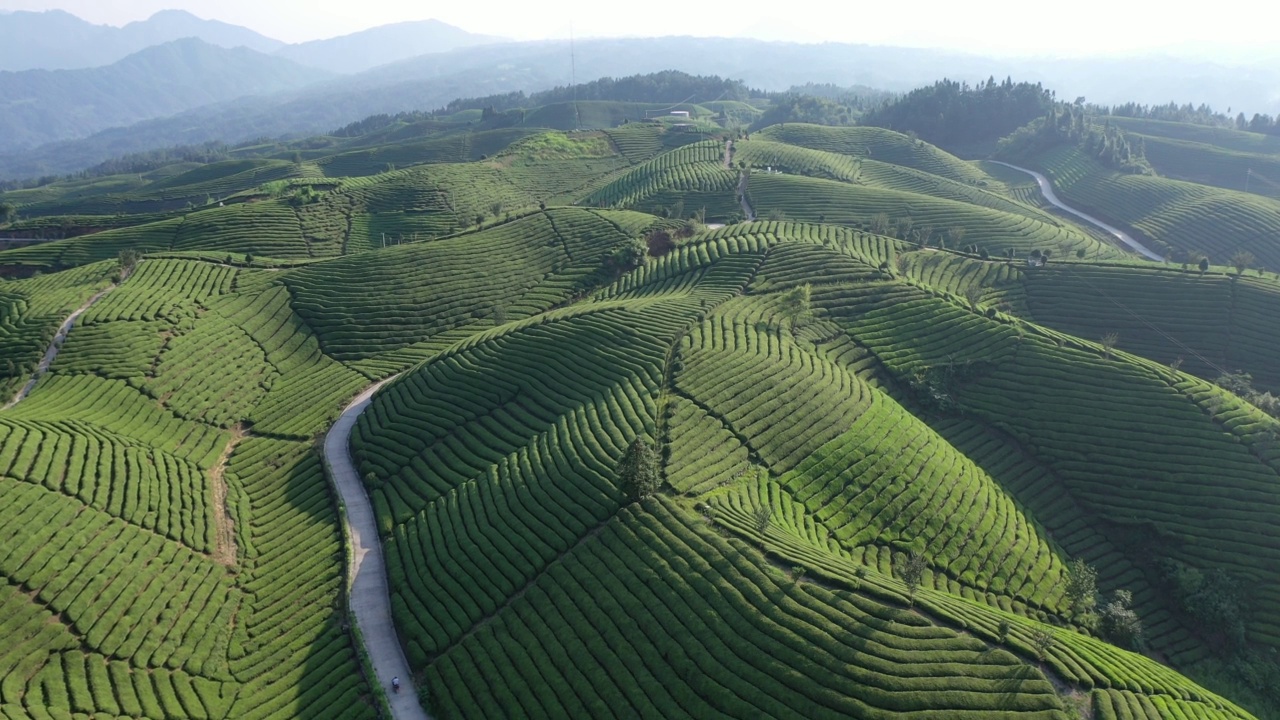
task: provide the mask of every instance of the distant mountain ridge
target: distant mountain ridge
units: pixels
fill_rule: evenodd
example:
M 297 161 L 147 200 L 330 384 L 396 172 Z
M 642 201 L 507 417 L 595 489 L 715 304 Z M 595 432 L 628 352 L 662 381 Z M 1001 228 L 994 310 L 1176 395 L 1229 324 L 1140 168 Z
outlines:
M 1164 103 L 1170 100 L 1272 113 L 1280 112 L 1280 70 L 1261 63 L 1248 69 L 1164 58 L 1076 60 L 1023 59 L 1006 60 L 932 50 L 840 44 L 808 45 L 721 38 L 664 37 L 660 38 L 579 40 L 576 47 L 577 78 L 581 81 L 608 76 L 617 77 L 675 69 L 698 75 L 714 75 L 741 80 L 751 87 L 779 91 L 803 82 L 861 85 L 901 93 L 944 77 L 973 82 L 1012 75 L 1039 81 L 1065 99 L 1085 95 L 1091 103 Z M 16 152 L 0 149 L 0 180 L 74 172 L 115 156 L 168 146 L 218 141 L 233 143 L 260 137 L 296 137 L 327 132 L 378 113 L 439 109 L 454 99 L 545 90 L 572 82 L 567 41 L 541 41 L 469 47 L 427 54 L 277 94 L 241 98 L 170 117 L 157 116 L 130 127 L 121 122 L 93 136 Z
M 269 55 L 286 44 L 245 28 L 214 20 L 204 20 L 184 11 L 168 10 L 158 12 L 145 21 L 134 22 L 120 28 L 104 25 L 95 25 L 60 9 L 41 12 L 19 11 L 0 15 L 0 71 L 81 69 L 105 66 L 150 47 L 189 37 L 197 37 L 207 43 L 225 48 L 245 47 Z
M 437 20 L 427 20 L 381 26 L 339 37 L 284 46 L 277 51 L 277 55 L 308 66 L 345 74 L 361 72 L 372 68 L 429 53 L 440 53 L 483 44 L 506 42 L 504 38 L 474 34 Z
M 290 45 L 246 28 L 214 20 L 205 20 L 182 10 L 166 10 L 120 28 L 93 24 L 64 11 L 0 13 L 0 71 L 83 69 L 106 66 L 150 47 L 190 37 L 224 48 L 244 47 L 330 72 L 350 74 L 429 53 L 436 53 L 506 40 L 498 37 L 474 34 L 437 20 L 414 21 L 381 26 L 342 36 Z
M 326 77 L 326 73 L 245 48 L 223 49 L 192 37 L 148 48 L 107 67 L 77 70 L 0 72 L 0 152 L 12 152 L 57 141 L 83 137 L 106 128 L 132 124 L 246 96 L 273 93 L 306 85 Z

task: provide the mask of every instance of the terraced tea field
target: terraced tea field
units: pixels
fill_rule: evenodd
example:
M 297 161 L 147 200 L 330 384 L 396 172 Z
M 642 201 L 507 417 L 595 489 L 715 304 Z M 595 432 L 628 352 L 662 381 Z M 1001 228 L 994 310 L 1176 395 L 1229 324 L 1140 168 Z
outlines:
M 277 159 L 177 167 L 128 187 L 128 201 L 218 189 L 225 201 L 0 254 L 0 295 L 0 389 L 11 394 L 33 379 L 33 391 L 0 416 L 0 718 L 324 718 L 471 717 L 1259 718 L 1275 711 L 1268 687 L 1218 682 L 1220 669 L 1280 646 L 1280 420 L 1212 383 L 1224 370 L 1248 372 L 1259 391 L 1280 389 L 1274 313 L 1280 284 L 1256 271 L 1225 275 L 1220 256 L 1235 239 L 1266 263 L 1265 199 L 1169 179 L 1116 176 L 1071 151 L 1043 156 L 1063 194 L 1170 247 L 1193 242 L 1220 264 L 1207 270 L 1141 261 L 1043 208 L 1020 179 L 885 129 L 785 124 L 746 136 L 705 138 L 645 121 L 583 133 L 547 133 L 572 107 L 555 105 L 518 128 L 466 130 L 454 119 L 395 124 L 293 163 Z M 1244 588 L 1236 626 L 1217 625 L 1161 571 L 1170 564 L 1224 588 Z M 91 215 L 110 199 L 67 186 L 21 196 Z M 1078 560 L 1096 569 L 1096 609 L 1081 611 Z M 324 466 L 345 448 L 350 456 L 340 507 Z M 582 103 L 591 125 L 646 107 Z M 1139 641 L 1110 626 L 1116 602 L 1140 621 Z M 69 314 L 114 282 L 59 342 L 53 335 Z M 388 672 L 403 674 L 407 691 L 387 697 Z M 1207 210 L 1227 229 L 1208 239 Z M 744 206 L 767 220 L 740 222 Z
M 1057 149 L 1039 159 L 1039 166 L 1052 180 L 1058 192 L 1068 201 L 1106 220 L 1138 231 L 1156 252 L 1165 254 L 1178 261 L 1198 253 L 1206 255 L 1214 265 L 1227 266 L 1237 252 L 1249 252 L 1255 259 L 1253 263 L 1262 267 L 1280 267 L 1280 250 L 1272 240 L 1280 230 L 1280 202 L 1249 193 L 1236 192 L 1175 180 L 1110 172 L 1073 149 Z

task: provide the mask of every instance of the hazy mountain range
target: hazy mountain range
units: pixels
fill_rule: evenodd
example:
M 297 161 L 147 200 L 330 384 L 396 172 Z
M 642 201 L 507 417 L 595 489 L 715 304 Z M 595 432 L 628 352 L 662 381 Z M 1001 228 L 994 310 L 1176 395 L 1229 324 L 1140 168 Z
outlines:
M 42 12 L 14 12 L 0 14 L 0 71 L 79 69 L 108 65 L 147 48 L 191 36 L 223 48 L 245 47 L 266 54 L 272 54 L 330 72 L 351 73 L 409 57 L 501 40 L 495 37 L 473 34 L 435 20 L 393 24 L 340 37 L 290 45 L 245 28 L 213 20 L 204 20 L 182 10 L 167 10 L 120 28 L 90 23 L 64 11 L 57 10 Z
M 72 70 L 34 70 L 0 73 L 0 152 L 31 148 L 54 141 L 84 136 L 111 127 L 127 125 L 249 95 L 272 93 L 301 86 L 329 76 L 326 72 L 243 48 L 226 49 L 189 37 L 148 48 L 106 67 Z
M 947 51 L 843 44 L 799 44 L 740 39 L 680 37 L 578 40 L 572 62 L 567 41 L 510 43 L 433 21 L 386 26 L 332 39 L 289 46 L 245 29 L 169 10 L 123 28 L 98 27 L 62 12 L 0 14 L 0 68 L 36 62 L 44 69 L 0 73 L 0 177 L 9 178 L 75 171 L 116 155 L 177 144 L 323 133 L 375 113 L 439 108 L 452 99 L 523 90 L 529 92 L 571 83 L 671 69 L 741 79 L 751 87 L 778 91 L 808 82 L 860 85 L 901 92 L 946 77 L 974 82 L 993 76 L 1038 81 L 1068 100 L 1082 95 L 1094 103 L 1207 103 L 1222 111 L 1280 112 L 1280 65 L 1272 60 L 1232 66 L 1165 57 L 1054 60 L 993 58 Z M 104 66 L 52 73 L 48 69 L 96 62 L 131 49 L 135 51 Z M 174 43 L 174 37 L 199 37 Z

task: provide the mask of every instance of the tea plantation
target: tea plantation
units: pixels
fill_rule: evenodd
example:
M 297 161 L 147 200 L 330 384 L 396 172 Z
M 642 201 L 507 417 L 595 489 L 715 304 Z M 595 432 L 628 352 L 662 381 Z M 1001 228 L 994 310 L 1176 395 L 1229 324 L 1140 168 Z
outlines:
M 506 127 L 430 119 L 325 142 L 294 157 L 239 158 L 87 183 L 72 179 L 8 194 L 22 217 L 8 228 L 59 228 L 58 237 L 0 252 L 1 387 L 0 503 L 0 719 L 393 718 L 351 606 L 347 560 L 355 545 L 326 469 L 321 437 L 362 389 L 386 380 L 355 423 L 348 442 L 385 554 L 389 608 L 418 699 L 432 717 L 1197 718 L 1276 718 L 1280 677 L 1280 404 L 1279 281 L 1255 266 L 1280 263 L 1270 199 L 1180 179 L 1123 175 L 1067 146 L 1037 156 L 1063 197 L 1140 233 L 1175 261 L 1148 264 L 1053 211 L 1018 178 L 888 129 L 792 123 L 706 135 L 714 110 L 699 105 L 696 125 L 618 120 L 652 105 L 584 101 L 586 131 L 558 132 L 572 106 L 551 104 Z M 1143 126 L 1174 150 L 1207 140 Z M 1253 253 L 1252 270 L 1225 267 L 1236 249 Z M 1189 248 L 1211 256 L 1207 266 L 1175 256 Z M 1220 154 L 1264 153 L 1265 148 L 1215 146 Z

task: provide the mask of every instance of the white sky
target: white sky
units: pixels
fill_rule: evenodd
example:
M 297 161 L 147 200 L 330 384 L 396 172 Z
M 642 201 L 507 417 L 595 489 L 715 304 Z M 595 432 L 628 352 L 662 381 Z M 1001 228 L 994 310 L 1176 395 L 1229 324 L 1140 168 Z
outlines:
M 408 0 L 85 0 L 0 0 L 0 11 L 63 9 L 94 23 L 118 25 L 145 18 L 161 9 L 180 8 L 199 16 L 241 25 L 286 42 L 332 37 L 388 23 L 435 18 L 470 31 L 524 40 L 567 37 L 571 24 L 578 37 L 675 35 L 740 36 L 815 42 L 832 41 L 963 50 L 983 54 L 1053 55 L 1128 55 L 1155 49 L 1171 49 L 1181 55 L 1238 59 L 1280 54 L 1274 39 L 1280 8 L 1273 0 L 1234 0 L 1225 11 L 1182 11 L 1182 3 L 1153 0 L 971 0 L 965 3 L 954 0 L 784 0 L 716 3 L 685 0 L 473 0 L 461 2 L 427 2 Z

